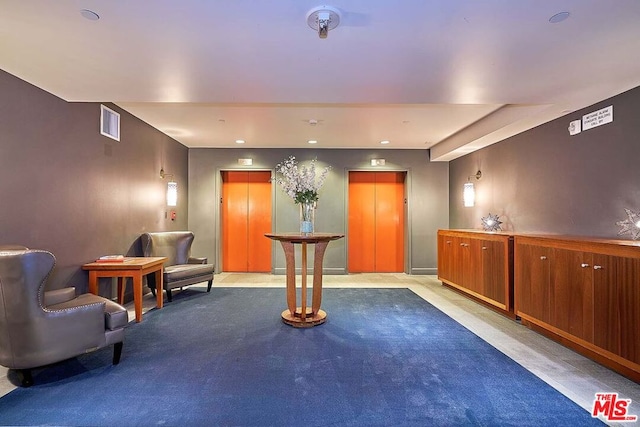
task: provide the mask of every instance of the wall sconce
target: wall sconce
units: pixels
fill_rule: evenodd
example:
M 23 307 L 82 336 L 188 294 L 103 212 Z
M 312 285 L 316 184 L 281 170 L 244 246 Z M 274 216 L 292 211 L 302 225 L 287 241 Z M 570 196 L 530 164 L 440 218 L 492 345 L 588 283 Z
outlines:
M 373 158 L 375 159 L 371 159 L 371 166 L 384 166 L 386 162 L 387 161 L 383 158 Z
M 163 179 L 168 178 L 172 178 L 167 184 L 167 194 L 166 192 L 167 205 L 172 207 L 177 206 L 177 183 L 173 179 L 173 174 L 168 174 L 164 172 L 163 168 L 161 168 L 160 173 L 160 177 Z
M 473 182 L 471 182 L 471 178 L 475 177 L 476 180 L 479 180 L 481 178 L 482 174 L 479 169 L 476 174 L 468 177 L 468 181 L 464 184 L 463 193 L 464 207 L 473 207 L 475 204 L 475 190 Z

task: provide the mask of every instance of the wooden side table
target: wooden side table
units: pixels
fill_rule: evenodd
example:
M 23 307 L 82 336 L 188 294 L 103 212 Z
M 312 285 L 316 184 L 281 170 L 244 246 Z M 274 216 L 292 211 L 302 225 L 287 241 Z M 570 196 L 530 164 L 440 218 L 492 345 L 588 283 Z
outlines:
M 320 309 L 322 297 L 323 258 L 328 242 L 342 238 L 344 234 L 320 233 L 307 234 L 291 233 L 284 234 L 264 234 L 270 239 L 280 241 L 284 250 L 286 262 L 286 281 L 287 303 L 288 309 L 282 312 L 282 319 L 284 323 L 296 327 L 310 327 L 322 324 L 326 321 L 326 312 Z M 307 244 L 315 244 L 313 284 L 312 302 L 311 307 L 307 307 Z M 295 267 L 295 251 L 294 244 L 301 244 L 302 253 L 301 266 L 302 283 L 301 296 L 301 305 L 297 306 Z
M 133 292 L 136 322 L 142 321 L 142 277 L 148 274 L 154 273 L 156 280 L 156 308 L 163 308 L 163 264 L 169 259 L 165 257 L 126 257 L 120 262 L 102 262 L 98 261 L 86 264 L 81 267 L 89 272 L 89 293 L 98 294 L 98 278 L 103 277 L 118 277 L 118 297 L 120 304 L 122 299 L 123 289 L 123 279 L 131 276 L 133 283 Z

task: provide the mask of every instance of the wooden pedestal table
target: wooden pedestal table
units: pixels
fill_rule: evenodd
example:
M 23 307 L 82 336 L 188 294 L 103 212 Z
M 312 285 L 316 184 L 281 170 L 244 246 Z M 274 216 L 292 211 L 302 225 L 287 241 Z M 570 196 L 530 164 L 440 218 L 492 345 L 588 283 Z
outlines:
M 322 296 L 323 257 L 329 241 L 336 240 L 342 238 L 344 234 L 318 233 L 307 234 L 291 233 L 283 234 L 264 234 L 268 238 L 280 241 L 284 250 L 286 262 L 286 289 L 288 309 L 282 312 L 282 319 L 284 323 L 296 327 L 311 327 L 324 323 L 326 319 L 326 312 L 320 309 Z M 307 307 L 307 244 L 314 244 L 315 246 L 312 302 L 311 307 Z M 295 244 L 300 244 L 302 252 L 301 261 L 301 275 L 302 279 L 301 300 L 301 306 L 297 305 L 295 265 Z
M 133 295 L 134 301 L 136 322 L 142 321 L 142 276 L 149 274 L 154 273 L 156 280 L 156 308 L 163 308 L 163 264 L 169 259 L 165 257 L 125 257 L 121 262 L 106 262 L 98 261 L 86 264 L 81 267 L 89 272 L 89 292 L 98 295 L 98 278 L 103 277 L 114 277 L 118 278 L 118 302 L 122 304 L 122 299 L 124 292 L 124 278 L 131 277 L 133 284 Z

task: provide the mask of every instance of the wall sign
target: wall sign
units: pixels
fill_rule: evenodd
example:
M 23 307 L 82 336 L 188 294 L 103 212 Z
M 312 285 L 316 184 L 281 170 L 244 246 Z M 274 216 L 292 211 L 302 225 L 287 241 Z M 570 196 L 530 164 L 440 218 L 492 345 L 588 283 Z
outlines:
M 587 114 L 582 117 L 582 130 L 587 130 L 609 123 L 613 122 L 613 106 L 609 106 L 600 110 Z

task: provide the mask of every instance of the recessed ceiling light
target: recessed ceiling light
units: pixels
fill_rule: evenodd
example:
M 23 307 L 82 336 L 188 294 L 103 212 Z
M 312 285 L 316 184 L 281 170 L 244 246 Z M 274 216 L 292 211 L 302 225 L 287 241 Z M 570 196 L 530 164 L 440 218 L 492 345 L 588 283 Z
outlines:
M 80 12 L 81 16 L 82 16 L 87 19 L 92 21 L 96 21 L 100 19 L 99 15 L 96 13 L 90 10 L 86 9 L 81 9 Z
M 315 140 L 308 140 L 308 143 L 311 144 L 315 144 L 319 141 Z
M 550 23 L 558 23 L 563 21 L 567 19 L 570 15 L 570 13 L 568 12 L 561 12 L 552 16 L 549 20 Z
M 381 143 L 380 144 L 386 145 L 384 144 L 388 144 L 391 142 L 388 140 L 383 140 L 379 142 Z
M 245 140 L 239 139 L 238 138 L 235 142 L 238 144 L 244 144 L 245 142 Z

